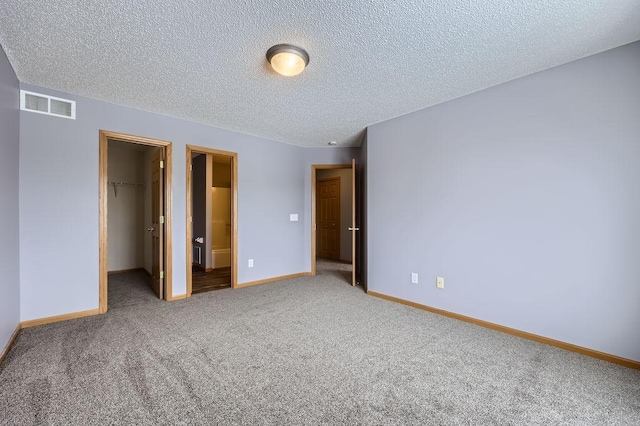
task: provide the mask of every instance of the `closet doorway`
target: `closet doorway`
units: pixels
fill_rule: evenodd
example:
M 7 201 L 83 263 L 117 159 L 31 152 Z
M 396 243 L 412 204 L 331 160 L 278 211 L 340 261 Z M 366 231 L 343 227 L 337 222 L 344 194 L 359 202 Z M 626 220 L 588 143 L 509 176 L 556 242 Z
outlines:
M 193 294 L 237 286 L 237 153 L 188 145 L 186 153 L 187 187 L 187 235 L 186 239 L 187 255 L 187 298 Z
M 125 274 L 137 283 L 141 279 L 147 282 L 149 288 L 123 287 L 123 291 L 137 292 L 137 296 L 172 300 L 172 265 L 171 261 L 172 243 L 171 237 L 172 231 L 171 208 L 172 188 L 171 177 L 172 151 L 170 142 L 101 130 L 99 134 L 99 309 L 101 313 L 107 312 L 109 305 L 109 279 L 116 274 Z M 128 295 L 112 292 L 112 296 L 126 304 Z

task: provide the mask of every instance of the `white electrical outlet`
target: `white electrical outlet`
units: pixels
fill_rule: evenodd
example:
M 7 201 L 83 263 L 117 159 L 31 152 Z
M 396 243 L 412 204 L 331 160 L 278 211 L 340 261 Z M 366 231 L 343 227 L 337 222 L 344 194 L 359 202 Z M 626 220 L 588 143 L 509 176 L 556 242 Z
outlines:
M 442 277 L 437 277 L 436 280 L 436 284 L 437 288 L 443 289 L 445 284 L 444 283 L 444 278 Z
M 418 284 L 418 274 L 416 273 L 411 273 L 411 282 L 414 284 Z
M 254 261 L 253 259 L 249 259 L 248 262 L 248 267 L 251 268 L 254 266 Z

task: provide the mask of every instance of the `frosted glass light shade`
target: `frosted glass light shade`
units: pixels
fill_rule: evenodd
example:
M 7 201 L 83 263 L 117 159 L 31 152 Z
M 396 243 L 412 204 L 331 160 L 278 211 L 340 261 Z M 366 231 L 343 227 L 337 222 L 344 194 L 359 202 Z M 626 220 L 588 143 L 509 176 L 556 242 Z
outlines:
M 284 76 L 294 76 L 300 74 L 305 68 L 309 61 L 309 56 L 306 51 L 298 47 L 286 44 L 281 44 L 271 47 L 267 52 L 267 59 L 275 71 Z

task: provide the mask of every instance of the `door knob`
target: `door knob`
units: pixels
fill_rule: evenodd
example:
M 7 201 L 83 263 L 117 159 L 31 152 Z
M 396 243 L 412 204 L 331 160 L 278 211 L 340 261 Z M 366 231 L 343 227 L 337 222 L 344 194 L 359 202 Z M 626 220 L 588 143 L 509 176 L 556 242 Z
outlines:
M 351 231 L 359 231 L 359 228 L 356 227 L 356 228 L 349 227 L 348 230 Z
M 154 229 L 155 228 L 151 227 L 146 230 L 150 232 L 154 231 Z

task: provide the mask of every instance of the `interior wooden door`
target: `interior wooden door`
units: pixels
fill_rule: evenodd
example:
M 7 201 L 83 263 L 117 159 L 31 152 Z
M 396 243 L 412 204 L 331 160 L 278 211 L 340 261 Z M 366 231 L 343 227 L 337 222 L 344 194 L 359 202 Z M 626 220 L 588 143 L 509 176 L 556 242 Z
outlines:
M 336 260 L 340 260 L 340 177 L 321 179 L 317 181 L 316 198 L 317 242 L 317 256 Z
M 357 166 L 354 158 L 352 161 L 352 208 L 351 227 L 348 229 L 351 231 L 352 243 L 352 286 L 356 286 L 357 282 L 357 267 L 359 266 L 357 260 L 358 248 L 357 246 L 360 240 L 357 236 L 359 229 L 357 226 L 357 195 L 356 197 L 357 189 Z
M 164 288 L 164 172 L 164 148 L 159 148 L 153 156 L 152 165 L 152 205 L 151 212 L 152 216 L 151 220 L 152 226 L 149 230 L 152 234 L 152 289 L 161 300 L 164 296 L 163 292 Z

